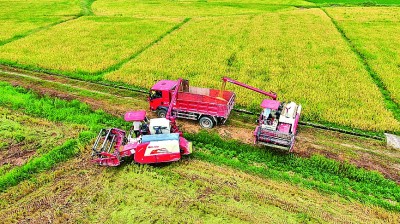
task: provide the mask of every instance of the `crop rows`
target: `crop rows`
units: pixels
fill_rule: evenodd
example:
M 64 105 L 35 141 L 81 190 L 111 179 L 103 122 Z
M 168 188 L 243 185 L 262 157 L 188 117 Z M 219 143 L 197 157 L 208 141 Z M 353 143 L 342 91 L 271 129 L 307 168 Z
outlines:
M 6 43 L 14 38 L 17 38 L 26 35 L 35 30 L 49 25 L 58 23 L 70 18 L 79 13 L 80 9 L 77 1 L 59 0 L 42 0 L 38 1 L 34 0 L 21 1 L 1 0 L 0 5 L 1 10 L 0 13 L 0 45 Z
M 361 63 L 341 37 L 327 16 L 319 9 L 305 10 L 266 14 L 261 16 L 249 16 L 193 19 L 177 32 L 166 37 L 158 44 L 143 53 L 114 72 L 104 75 L 107 80 L 120 81 L 139 86 L 151 87 L 153 83 L 147 80 L 188 78 L 193 86 L 201 86 L 219 88 L 222 76 L 228 76 L 259 88 L 276 91 L 281 100 L 292 100 L 303 105 L 303 119 L 322 122 L 327 122 L 374 131 L 391 130 L 400 130 L 400 124 L 385 107 L 382 96 Z M 237 102 L 243 106 L 257 110 L 263 97 L 243 88 L 227 84 L 228 88 L 234 90 L 237 95 Z M 142 79 L 137 77 L 147 77 Z
M 336 4 L 349 5 L 363 5 L 367 6 L 374 5 L 397 5 L 400 3 L 396 0 L 309 0 L 309 2 L 313 2 L 319 4 L 331 4 L 338 5 Z
M 17 64 L 31 66 L 70 73 L 86 74 L 90 79 L 91 73 L 101 72 L 109 67 L 114 65 L 136 53 L 173 27 L 173 26 L 181 21 L 176 19 L 160 20 L 152 20 L 138 19 L 123 17 L 82 17 L 76 20 L 67 22 L 23 39 L 12 42 L 0 48 L 1 62 L 9 64 Z
M 379 77 L 390 92 L 392 97 L 397 104 L 400 104 L 400 44 L 399 38 L 400 36 L 400 9 L 395 7 L 391 8 L 385 7 L 370 7 L 366 8 L 347 8 L 327 9 L 328 13 L 335 19 L 355 46 L 360 52 L 372 69 Z
M 400 211 L 400 187 L 394 182 L 384 178 L 380 173 L 373 171 L 367 171 L 350 164 L 338 162 L 318 155 L 307 158 L 303 158 L 288 154 L 275 153 L 261 148 L 254 147 L 231 140 L 226 142 L 218 136 L 203 132 L 193 135 L 188 133 L 186 137 L 194 142 L 198 150 L 194 155 L 195 157 L 203 160 L 221 165 L 227 165 L 242 170 L 276 180 L 284 181 L 307 188 L 317 189 L 322 192 L 333 194 L 338 194 L 344 197 L 348 197 L 363 203 L 377 205 L 390 210 Z
M 63 21 L 54 18 L 65 19 L 93 13 L 97 16 L 85 16 L 50 27 L 30 35 L 16 30 L 16 35 L 28 35 L 20 39 L 11 37 L 12 41 L 0 47 L 0 63 L 31 69 L 49 71 L 90 80 L 100 80 L 104 78 L 110 81 L 124 82 L 135 86 L 149 88 L 156 79 L 174 79 L 180 76 L 189 79 L 192 85 L 219 88 L 221 76 L 228 76 L 263 89 L 276 91 L 280 99 L 295 101 L 303 105 L 303 120 L 332 124 L 371 131 L 400 131 L 400 124 L 387 109 L 381 94 L 362 64 L 347 45 L 326 15 L 319 9 L 293 10 L 290 5 L 308 5 L 313 4 L 303 1 L 292 0 L 278 1 L 175 1 L 120 1 L 98 0 L 90 7 L 91 1 L 86 1 L 80 4 L 60 0 L 56 3 L 45 0 L 38 3 L 29 1 L 19 9 L 11 7 L 3 12 L 0 17 L 7 18 L 12 15 L 19 15 L 21 21 L 34 19 L 42 22 L 42 15 L 50 15 L 48 21 L 56 23 Z M 258 112 L 262 97 L 242 88 L 228 85 L 228 88 L 233 90 L 238 94 L 237 101 L 239 106 Z M 396 61 L 388 64 L 380 63 L 376 69 L 379 74 L 388 78 L 385 82 L 397 98 Z M 36 17 L 28 16 L 27 7 L 38 8 L 35 12 Z M 267 12 L 276 7 L 286 8 L 277 12 Z M 13 20 L 8 20 L 11 27 L 26 27 L 14 25 Z M 196 17 L 188 22 L 187 17 Z M 48 26 L 47 22 L 38 26 Z M 6 1 L 0 4 L 10 4 Z
M 251 175 L 231 168 L 193 159 L 163 166 L 152 166 L 132 164 L 126 164 L 122 167 L 114 169 L 100 169 L 89 164 L 83 164 L 87 158 L 76 158 L 61 164 L 52 170 L 40 173 L 34 180 L 23 181 L 17 186 L 9 188 L 7 192 L 0 193 L 0 215 L 5 222 L 28 220 L 35 222 L 44 217 L 55 222 L 64 222 L 82 223 L 97 222 L 122 223 L 134 220 L 138 222 L 166 222 L 170 223 L 195 222 L 202 223 L 243 221 L 261 223 L 279 223 L 282 219 L 287 223 L 315 222 L 356 223 L 376 223 L 380 222 L 395 223 L 398 219 L 398 213 L 385 210 L 379 207 L 366 205 L 334 195 L 328 195 L 283 182 Z M 23 198 L 17 197 L 24 194 Z

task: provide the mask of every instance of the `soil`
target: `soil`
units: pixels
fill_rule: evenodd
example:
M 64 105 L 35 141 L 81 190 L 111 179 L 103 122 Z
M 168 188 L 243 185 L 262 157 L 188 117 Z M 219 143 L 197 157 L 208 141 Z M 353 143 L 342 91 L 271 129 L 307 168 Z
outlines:
M 7 150 L 4 150 L 0 151 L 0 166 L 7 164 L 9 164 L 13 166 L 20 166 L 24 164 L 29 158 L 35 154 L 35 150 L 22 150 L 21 147 L 24 146 L 20 143 L 18 144 L 9 146 Z
M 394 180 L 400 184 L 400 167 L 397 161 L 400 160 L 400 150 L 394 151 L 386 146 L 380 141 L 352 136 L 331 131 L 314 129 L 307 127 L 300 127 L 294 148 L 294 153 L 303 157 L 309 157 L 315 154 L 320 154 L 339 161 L 347 161 L 357 166 L 372 170 L 377 170 L 387 177 Z M 91 106 L 94 110 L 101 109 L 113 115 L 122 117 L 126 111 L 141 108 L 136 108 L 131 102 L 127 103 L 120 103 L 128 100 L 127 97 L 122 97 L 114 96 L 120 98 L 121 102 L 109 101 L 106 97 L 100 100 L 81 96 L 54 89 L 50 89 L 37 85 L 33 85 L 23 78 L 13 79 L 4 77 L 0 77 L 2 79 L 16 85 L 31 89 L 41 94 L 60 98 L 68 100 L 76 99 L 86 103 Z M 235 120 L 234 115 L 230 119 L 235 121 L 235 125 L 221 125 L 214 128 L 223 138 L 234 139 L 249 144 L 253 144 L 253 129 L 250 129 L 248 124 L 244 125 L 244 128 L 240 127 L 241 120 Z M 185 132 L 197 132 L 201 129 L 197 122 L 188 120 L 178 120 L 178 124 Z M 147 111 L 148 116 L 151 118 L 156 116 L 151 111 Z M 90 91 L 87 87 L 76 86 L 77 89 L 84 89 Z M 356 152 L 356 156 L 352 155 L 348 151 Z M 375 154 L 383 155 L 382 157 L 372 156 Z M 50 78 L 45 81 L 55 82 Z M 145 99 L 139 104 L 146 104 Z M 63 78 L 57 77 L 58 82 Z M 397 158 L 398 160 L 393 161 L 392 158 Z
M 81 206 L 89 203 L 89 196 L 82 197 L 81 193 L 88 194 L 93 196 L 96 192 L 96 187 L 101 187 L 92 183 L 97 183 L 96 179 L 103 168 L 95 166 L 90 162 L 90 155 L 82 155 L 83 157 L 73 159 L 66 163 L 64 163 L 50 171 L 54 179 L 50 181 L 39 182 L 25 191 L 20 197 L 9 196 L 6 200 L 12 202 L 19 203 L 19 206 L 12 206 L 9 211 L 3 211 L 13 215 L 16 220 L 21 223 L 64 223 L 73 220 L 82 215 L 82 210 L 86 208 Z M 26 201 L 19 200 L 32 192 L 36 193 L 29 196 L 32 200 Z M 84 188 L 90 184 L 95 188 Z M 88 147 L 86 150 L 90 150 Z

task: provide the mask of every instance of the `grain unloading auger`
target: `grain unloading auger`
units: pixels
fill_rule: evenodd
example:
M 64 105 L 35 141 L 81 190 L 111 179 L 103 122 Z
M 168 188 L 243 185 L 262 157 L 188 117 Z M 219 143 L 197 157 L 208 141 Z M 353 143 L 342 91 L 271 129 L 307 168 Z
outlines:
M 171 162 L 179 160 L 182 155 L 189 155 L 192 151 L 192 143 L 183 138 L 182 134 L 179 130 L 175 122 L 175 117 L 171 116 L 171 112 L 176 100 L 177 93 L 182 80 L 178 80 L 178 87 L 172 94 L 172 99 L 165 118 L 158 118 L 147 120 L 145 110 L 127 112 L 124 117 L 125 121 L 134 123 L 132 127 L 129 131 L 128 136 L 126 131 L 115 128 L 105 129 L 101 130 L 92 148 L 92 157 L 98 157 L 92 160 L 95 163 L 106 166 L 119 166 L 124 157 L 133 157 L 134 161 L 141 164 Z M 139 128 L 140 123 L 141 127 Z
M 272 92 L 267 92 L 229 78 L 225 77 L 224 76 L 221 91 L 221 95 L 225 89 L 226 81 L 251 90 L 267 96 L 273 99 L 264 99 L 261 104 L 262 111 L 257 122 L 258 124 L 254 132 L 254 144 L 261 144 L 276 148 L 280 148 L 291 151 L 293 150 L 294 142 L 301 111 L 301 106 L 293 102 L 278 102 L 276 93 Z

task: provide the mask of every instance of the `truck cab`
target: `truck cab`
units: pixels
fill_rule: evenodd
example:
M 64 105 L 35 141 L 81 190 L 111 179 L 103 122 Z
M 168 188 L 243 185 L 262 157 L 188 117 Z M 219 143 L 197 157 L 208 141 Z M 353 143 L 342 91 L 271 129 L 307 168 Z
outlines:
M 169 80 L 162 80 L 158 82 L 150 89 L 149 97 L 150 107 L 151 111 L 158 111 L 157 114 L 160 117 L 165 117 L 166 112 L 167 111 L 171 97 L 171 91 L 174 90 L 177 84 L 177 81 Z M 159 111 L 164 110 L 165 112 L 165 113 Z M 160 115 L 164 115 L 164 116 L 160 116 Z M 163 114 L 158 114 L 161 113 Z

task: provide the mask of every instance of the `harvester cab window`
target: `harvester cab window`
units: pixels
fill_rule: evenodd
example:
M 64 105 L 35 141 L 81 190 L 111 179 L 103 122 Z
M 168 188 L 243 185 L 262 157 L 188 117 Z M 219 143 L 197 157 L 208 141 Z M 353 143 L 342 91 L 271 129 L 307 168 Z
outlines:
M 263 111 L 263 114 L 264 118 L 268 118 L 271 112 L 271 109 L 267 108 L 266 107 Z
M 151 90 L 150 93 L 150 97 L 151 101 L 153 99 L 161 98 L 162 97 L 162 93 L 161 91 Z

